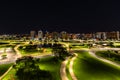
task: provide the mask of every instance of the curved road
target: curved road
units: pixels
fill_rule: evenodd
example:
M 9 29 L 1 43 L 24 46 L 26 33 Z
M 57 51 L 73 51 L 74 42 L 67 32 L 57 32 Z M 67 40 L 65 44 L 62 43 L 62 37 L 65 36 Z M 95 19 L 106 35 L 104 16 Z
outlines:
M 60 70 L 60 75 L 62 80 L 69 80 L 66 73 L 66 67 L 68 60 L 67 58 L 66 60 L 62 62 Z
M 78 56 L 75 52 L 74 55 L 75 53 L 75 57 L 72 58 L 70 62 L 69 69 L 70 74 L 73 80 L 77 80 L 77 79 L 73 71 L 73 63 L 77 56 Z

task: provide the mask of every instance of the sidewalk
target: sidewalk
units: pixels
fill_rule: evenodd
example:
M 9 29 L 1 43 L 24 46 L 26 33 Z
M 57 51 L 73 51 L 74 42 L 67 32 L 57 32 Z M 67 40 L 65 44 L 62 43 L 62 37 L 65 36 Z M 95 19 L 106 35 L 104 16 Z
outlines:
M 74 73 L 73 68 L 73 63 L 77 56 L 77 54 L 75 54 L 75 58 L 74 56 L 70 61 L 69 70 L 69 72 L 73 80 L 77 80 L 77 79 Z
M 68 60 L 67 58 L 66 60 L 62 62 L 60 70 L 60 75 L 62 80 L 69 80 L 66 73 L 66 67 Z

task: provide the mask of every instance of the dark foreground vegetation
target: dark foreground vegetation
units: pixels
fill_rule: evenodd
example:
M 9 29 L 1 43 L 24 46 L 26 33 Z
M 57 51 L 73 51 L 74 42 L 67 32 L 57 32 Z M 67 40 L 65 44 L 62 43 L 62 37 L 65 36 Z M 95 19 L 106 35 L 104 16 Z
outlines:
M 18 80 L 53 80 L 51 75 L 50 72 L 46 71 L 40 69 L 38 64 L 39 60 L 40 59 L 36 59 L 32 57 L 28 56 L 24 57 L 23 57 L 17 60 L 15 65 L 12 67 L 16 70 L 16 74 L 14 75 L 16 75 Z

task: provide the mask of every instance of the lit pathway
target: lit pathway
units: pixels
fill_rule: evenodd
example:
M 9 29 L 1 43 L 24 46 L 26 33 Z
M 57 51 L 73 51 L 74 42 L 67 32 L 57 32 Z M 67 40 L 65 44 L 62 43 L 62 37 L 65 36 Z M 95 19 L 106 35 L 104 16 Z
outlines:
M 66 60 L 62 62 L 60 70 L 60 75 L 62 80 L 69 80 L 66 73 L 66 67 L 68 60 L 67 58 Z
M 2 80 L 2 78 L 4 78 L 12 68 L 12 65 L 1 77 L 0 75 L 0 80 Z
M 22 56 L 19 50 L 17 49 L 21 46 L 19 45 L 18 45 L 14 47 L 14 51 L 15 50 L 17 55 L 16 58 L 16 59 Z
M 77 80 L 77 79 L 73 71 L 73 63 L 77 56 L 76 52 L 75 54 L 74 52 L 75 56 L 76 57 L 74 57 L 70 60 L 69 71 L 71 76 L 73 80 Z
M 116 63 L 103 58 L 96 56 L 94 52 L 93 51 L 89 51 L 89 54 L 93 56 L 94 57 L 95 57 L 100 60 L 107 63 L 111 64 L 119 68 L 120 68 L 120 64 L 118 64 Z

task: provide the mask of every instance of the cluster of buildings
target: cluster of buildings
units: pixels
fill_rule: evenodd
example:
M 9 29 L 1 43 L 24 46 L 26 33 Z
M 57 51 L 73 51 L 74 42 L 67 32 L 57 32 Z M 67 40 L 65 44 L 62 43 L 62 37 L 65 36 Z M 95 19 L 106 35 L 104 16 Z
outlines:
M 78 39 L 87 40 L 91 39 L 102 40 L 109 40 L 107 39 L 112 40 L 120 40 L 120 32 L 119 31 L 105 32 L 97 32 L 91 33 L 93 32 L 89 33 L 76 33 L 78 34 L 72 33 L 67 33 L 66 31 L 58 32 L 47 32 L 49 31 L 44 32 L 41 30 L 37 31 L 30 31 L 30 34 L 21 34 L 7 35 L 3 34 L 5 35 L 0 35 L 0 39 L 7 40 L 67 40 Z
M 60 39 L 64 40 L 79 39 L 88 40 L 89 39 L 104 40 L 109 40 L 107 39 L 114 40 L 119 40 L 120 36 L 120 32 L 118 31 L 106 32 L 102 32 L 88 33 L 80 33 L 76 34 L 72 33 L 68 33 L 64 31 L 60 32 L 61 33 L 56 32 L 52 32 L 50 33 L 46 31 L 44 34 L 42 30 L 41 30 L 37 32 L 37 35 L 35 31 L 31 31 L 30 34 L 32 40 L 36 40 L 34 39 L 40 40 L 44 39 L 47 40 L 45 39 L 50 40 L 56 40 Z

